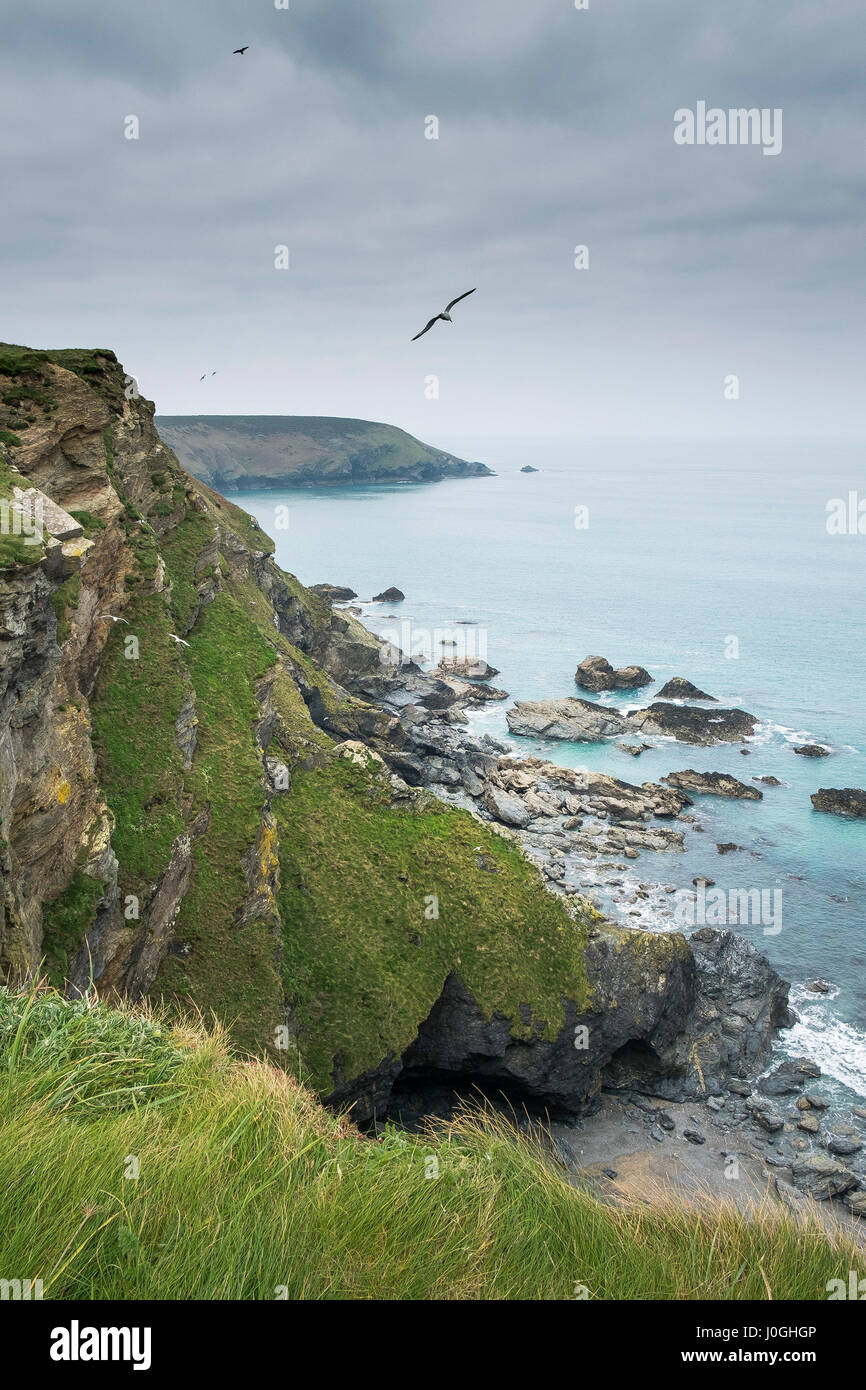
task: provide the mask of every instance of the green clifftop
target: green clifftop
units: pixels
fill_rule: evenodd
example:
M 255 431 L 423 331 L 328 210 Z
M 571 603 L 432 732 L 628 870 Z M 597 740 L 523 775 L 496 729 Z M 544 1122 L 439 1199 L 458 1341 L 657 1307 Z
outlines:
M 8 485 L 31 486 L 60 508 L 79 534 L 0 560 L 0 711 L 2 850 L 0 973 L 12 982 L 45 961 L 52 980 L 73 995 L 94 983 L 100 992 L 199 1007 L 225 1020 L 239 1044 L 298 1066 L 325 1093 L 403 1053 L 452 977 L 469 990 L 484 1018 L 507 1017 L 516 1037 L 554 1037 L 570 1010 L 591 1004 L 584 954 L 589 921 L 549 894 L 519 849 L 478 820 L 392 778 L 380 756 L 352 755 L 359 738 L 384 736 L 393 719 L 347 693 L 332 675 L 374 643 L 370 635 L 275 566 L 270 542 L 251 517 L 187 474 L 154 430 L 152 404 L 124 393 L 124 374 L 112 353 L 61 354 L 0 351 L 0 399 L 16 443 L 0 443 L 0 464 Z
M 483 463 L 469 462 L 420 442 L 409 434 L 390 425 L 348 418 L 291 416 L 214 416 L 157 416 L 156 423 L 161 435 L 190 473 L 223 492 L 241 489 L 258 490 L 279 486 L 356 485 L 382 482 L 429 482 L 451 477 L 489 476 L 490 471 Z

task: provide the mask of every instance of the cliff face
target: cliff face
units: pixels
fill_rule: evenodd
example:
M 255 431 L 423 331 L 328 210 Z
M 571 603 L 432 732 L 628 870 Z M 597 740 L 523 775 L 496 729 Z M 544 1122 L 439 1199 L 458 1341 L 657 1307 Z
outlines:
M 491 472 L 483 463 L 469 462 L 420 442 L 406 432 L 385 424 L 346 418 L 286 416 L 205 416 L 179 417 L 159 416 L 157 422 L 161 434 L 190 473 L 223 492 L 320 485 L 344 486 L 386 482 L 429 482 L 454 477 L 486 476 Z
M 482 1075 L 521 1096 L 577 1110 L 599 1089 L 603 1069 L 621 1049 L 643 1044 L 661 1056 L 685 1024 L 695 999 L 695 960 L 681 936 L 655 936 L 612 928 L 578 900 L 568 904 L 548 892 L 516 843 L 467 811 L 456 810 L 394 772 L 415 764 L 399 747 L 400 723 L 380 699 L 390 682 L 378 642 L 348 615 L 336 612 L 273 563 L 271 543 L 250 517 L 186 473 L 154 430 L 153 405 L 139 398 L 112 353 L 34 353 L 0 346 L 0 695 L 0 980 L 14 980 L 40 967 L 72 995 L 87 989 L 214 1011 L 230 1025 L 237 1042 L 303 1071 L 324 1095 L 355 1105 L 358 1117 L 383 1111 L 400 1074 Z M 415 699 L 436 705 L 443 683 L 415 673 Z M 42 517 L 41 533 L 29 537 L 20 514 L 28 506 Z

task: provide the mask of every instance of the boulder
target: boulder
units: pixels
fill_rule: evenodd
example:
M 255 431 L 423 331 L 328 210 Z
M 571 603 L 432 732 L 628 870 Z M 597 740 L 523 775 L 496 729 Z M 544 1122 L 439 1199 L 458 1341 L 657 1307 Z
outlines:
M 660 699 L 698 700 L 716 702 L 716 698 L 702 691 L 688 680 L 680 677 L 674 677 L 669 680 L 657 694 Z
M 566 697 L 558 700 L 518 701 L 505 713 L 509 729 L 513 733 L 575 742 L 597 742 L 609 736 L 626 733 L 629 725 L 625 717 L 613 709 L 575 697 Z
M 513 795 L 493 785 L 489 785 L 485 792 L 484 801 L 488 810 L 494 818 L 507 825 L 522 828 L 529 824 L 531 818 L 530 814 L 519 797 Z
M 761 800 L 763 794 L 758 790 L 743 783 L 729 774 L 714 772 L 700 772 L 693 769 L 687 769 L 670 774 L 660 780 L 665 783 L 689 792 L 709 794 L 735 799 Z
M 866 818 L 866 790 L 855 788 L 834 789 L 830 788 L 821 788 L 810 797 L 815 810 L 852 818 Z
M 498 669 L 491 666 L 485 660 L 475 657 L 445 658 L 439 663 L 438 672 L 443 676 L 452 676 L 472 680 L 488 680 L 499 674 Z
M 325 583 L 310 586 L 310 591 L 316 594 L 330 604 L 336 602 L 344 602 L 358 597 L 355 591 L 348 587 Z
M 595 692 L 608 691 L 618 689 L 635 689 L 650 683 L 653 679 L 643 667 L 633 665 L 615 670 L 605 657 L 597 656 L 587 656 L 579 665 L 575 674 L 575 682 L 585 689 Z
M 810 1153 L 794 1160 L 792 1170 L 794 1183 L 818 1201 L 841 1196 L 859 1186 L 858 1178 L 826 1154 L 818 1153 Z
M 806 744 L 792 748 L 794 753 L 805 757 L 814 758 L 821 758 L 829 756 L 831 751 L 829 748 L 815 744 Z

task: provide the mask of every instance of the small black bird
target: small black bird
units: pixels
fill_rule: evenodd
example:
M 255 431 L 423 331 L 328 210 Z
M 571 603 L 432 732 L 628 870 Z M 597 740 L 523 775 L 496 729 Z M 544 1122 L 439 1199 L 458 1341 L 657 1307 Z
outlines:
M 249 46 L 248 45 L 233 51 L 233 54 L 244 54 L 247 50 Z
M 415 341 L 429 331 L 438 320 L 452 322 L 450 311 L 456 304 L 476 291 L 472 289 L 453 300 L 447 305 L 445 310 L 430 320 L 424 329 L 410 341 Z

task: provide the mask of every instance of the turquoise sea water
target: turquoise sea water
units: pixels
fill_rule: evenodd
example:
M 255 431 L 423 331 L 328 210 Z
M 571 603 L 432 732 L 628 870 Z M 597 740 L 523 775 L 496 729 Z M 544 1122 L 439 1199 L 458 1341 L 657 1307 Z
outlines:
M 782 781 L 757 803 L 695 798 L 704 833 L 688 832 L 685 855 L 644 854 L 629 866 L 623 889 L 665 883 L 685 887 L 700 873 L 725 889 L 780 889 L 781 930 L 767 933 L 760 923 L 739 924 L 792 983 L 792 1000 L 803 1020 L 785 1039 L 785 1050 L 810 1054 L 835 1081 L 866 1096 L 866 821 L 850 822 L 813 811 L 809 797 L 819 786 L 866 786 L 866 720 L 864 638 L 866 536 L 828 534 L 827 503 L 857 489 L 866 497 L 862 459 L 855 448 L 800 445 L 581 444 L 493 448 L 482 454 L 498 476 L 428 485 L 309 490 L 235 495 L 277 541 L 277 561 L 304 581 L 348 584 L 365 600 L 392 584 L 405 591 L 402 605 L 364 605 L 364 622 L 408 633 L 420 645 L 438 631 L 460 636 L 459 620 L 472 620 L 501 686 L 518 699 L 584 694 L 573 685 L 576 665 L 588 653 L 646 666 L 659 685 L 602 698 L 623 706 L 647 703 L 671 675 L 685 676 L 726 704 L 746 708 L 762 721 L 745 757 L 737 745 L 703 749 L 660 740 L 637 760 L 609 744 L 591 745 L 510 739 L 502 705 L 488 706 L 475 720 L 479 728 L 562 764 L 598 769 L 639 784 L 685 767 L 731 772 L 742 780 L 771 773 Z M 654 891 L 641 904 L 642 924 L 662 928 L 672 899 Z M 791 750 L 799 742 L 826 742 L 834 751 L 828 759 L 806 760 Z M 818 975 L 832 984 L 831 994 L 817 997 L 803 988 Z M 732 840 L 745 850 L 720 857 L 714 846 Z M 276 507 L 289 506 L 289 529 L 278 529 Z M 588 526 L 575 526 L 576 508 L 588 508 Z M 521 474 L 527 462 L 541 471 Z

